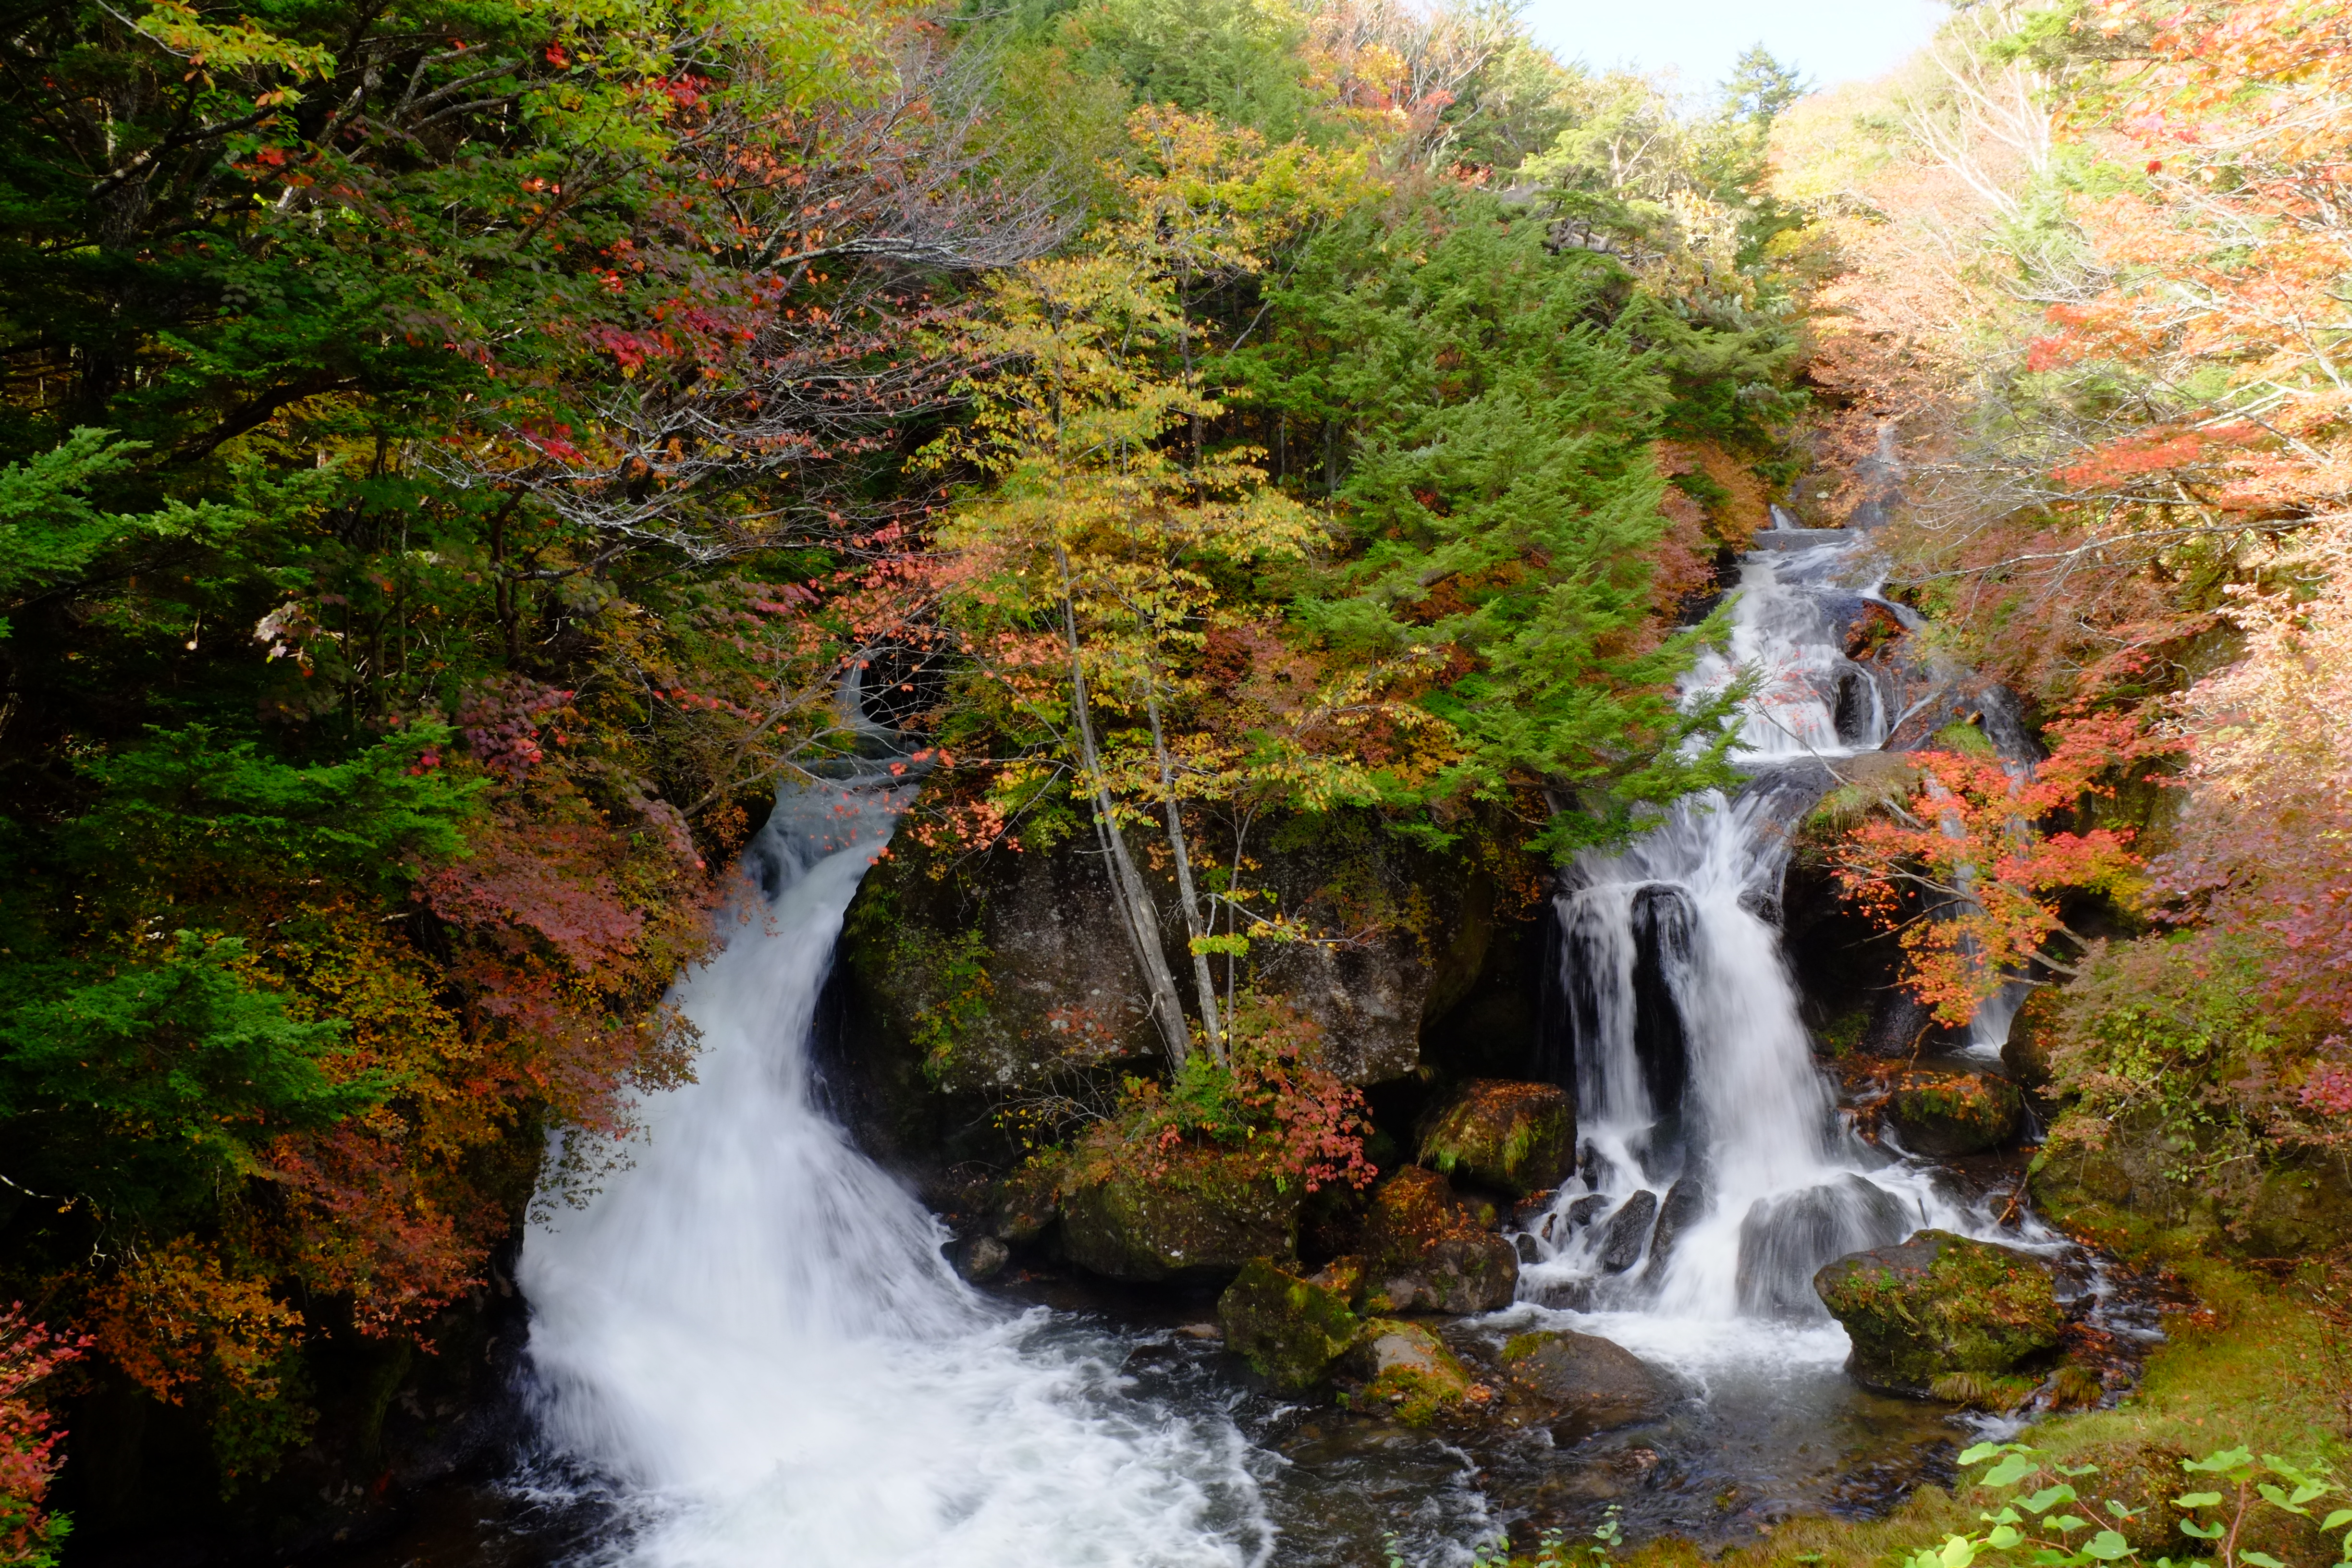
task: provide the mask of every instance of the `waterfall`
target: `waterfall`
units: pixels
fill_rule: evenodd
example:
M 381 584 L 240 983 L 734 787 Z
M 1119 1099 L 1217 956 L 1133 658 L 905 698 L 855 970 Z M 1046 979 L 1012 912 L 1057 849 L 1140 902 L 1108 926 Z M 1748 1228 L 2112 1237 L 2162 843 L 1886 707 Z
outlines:
M 1658 826 L 1618 855 L 1580 858 L 1557 898 L 1560 995 L 1580 1110 L 1581 1165 L 1523 1241 L 1522 1298 L 1591 1315 L 1591 1326 L 1668 1363 L 1752 1364 L 1761 1335 L 1776 1338 L 1778 1355 L 1822 1364 L 1842 1358 L 1845 1343 L 1811 1289 L 1812 1272 L 1839 1256 L 1899 1240 L 1925 1226 L 1983 1234 L 1988 1225 L 1946 1194 L 1925 1163 L 1895 1161 L 1847 1129 L 1814 1058 L 1774 924 L 1792 810 L 1809 808 L 1834 761 L 1882 744 L 1889 731 L 1885 696 L 1874 672 L 1846 658 L 1831 610 L 1871 596 L 1840 585 L 1867 536 L 1809 531 L 1785 547 L 1760 548 L 1743 560 L 1727 650 L 1703 658 L 1685 682 L 1689 700 L 1713 694 L 1744 675 L 1753 685 L 1738 716 L 1738 759 L 1756 775 L 1734 798 L 1712 792 L 1678 803 Z
M 528 1232 L 519 1276 L 532 1310 L 529 1347 L 542 1435 L 616 1507 L 617 1521 L 590 1560 L 656 1568 L 718 1568 L 790 1562 L 796 1568 L 886 1568 L 889 1565 L 1239 1564 L 1263 1560 L 1268 1534 L 1243 1438 L 1229 1422 L 1163 1409 L 1132 1396 L 1115 1369 L 1125 1345 L 1041 1309 L 1020 1314 L 971 1292 L 942 1261 L 943 1231 L 919 1202 L 860 1153 L 813 1100 L 808 1048 L 815 1007 L 847 905 L 911 791 L 882 775 L 788 791 L 744 858 L 743 909 L 722 951 L 678 984 L 674 998 L 703 1034 L 696 1081 L 641 1102 L 642 1142 L 598 1194 Z

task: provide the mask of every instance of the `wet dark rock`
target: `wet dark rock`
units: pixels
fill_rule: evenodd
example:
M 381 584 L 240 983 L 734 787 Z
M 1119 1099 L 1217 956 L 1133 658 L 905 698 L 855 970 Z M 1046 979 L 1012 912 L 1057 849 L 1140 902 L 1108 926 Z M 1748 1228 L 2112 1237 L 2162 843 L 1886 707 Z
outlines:
M 2029 1254 L 1929 1229 L 1899 1245 L 1864 1251 L 1823 1267 L 1813 1281 L 1821 1300 L 1845 1328 L 1853 1345 L 1848 1372 L 1864 1386 L 1907 1394 L 1924 1394 L 1937 1379 L 1955 1373 L 2007 1373 L 2019 1363 L 2057 1346 L 2064 1321 L 2048 1267 Z
M 1685 893 L 1677 887 L 1653 885 L 1642 889 L 1633 897 L 1632 923 L 1635 950 L 1633 981 L 1634 1006 L 1634 1046 L 1654 1110 L 1663 1117 L 1680 1110 L 1688 1079 L 1688 1038 L 1678 999 L 1686 988 L 1695 920 Z
M 1419 1148 L 1419 1163 L 1456 1179 L 1514 1195 L 1559 1185 L 1571 1172 L 1575 1145 L 1575 1112 L 1567 1092 L 1554 1084 L 1496 1079 L 1472 1079 L 1425 1120 Z
M 1656 1194 L 1645 1189 L 1637 1193 L 1622 1205 L 1611 1218 L 1600 1254 L 1601 1267 L 1609 1273 L 1623 1273 L 1639 1261 L 1660 1207 Z
M 1517 1335 L 1506 1343 L 1500 1360 L 1514 1392 L 1547 1406 L 1549 1420 L 1572 1424 L 1580 1435 L 1625 1426 L 1657 1414 L 1671 1395 L 1668 1382 L 1630 1352 L 1604 1338 L 1563 1331 L 1548 1331 Z
M 1706 1215 L 1711 1202 L 1711 1193 L 1704 1173 L 1696 1171 L 1687 1173 L 1675 1182 L 1662 1205 L 1651 1241 L 1650 1271 L 1654 1274 L 1662 1268 L 1683 1232 Z
M 1583 1279 L 1571 1279 L 1538 1284 L 1521 1283 L 1521 1299 L 1549 1309 L 1573 1311 L 1591 1310 L 1593 1295 L 1592 1281 Z
M 996 1189 L 992 1228 L 996 1238 L 1017 1247 L 1034 1241 L 1058 1215 L 1060 1200 L 1058 1186 L 1059 1167 L 1049 1164 L 1024 1165 L 1005 1178 Z
M 1611 1199 L 1603 1194 L 1592 1194 L 1575 1200 L 1569 1207 L 1567 1214 L 1568 1222 L 1571 1227 L 1580 1227 L 1591 1223 L 1608 1211 L 1611 1205 Z
M 1937 1021 L 1931 1011 L 1903 986 L 1891 986 L 1879 992 L 1857 1048 L 1864 1055 L 1883 1058 L 1911 1058 L 1925 1050 L 1934 1050 L 1960 1043 L 1959 1034 Z
M 1492 1228 L 1497 1220 L 1491 1208 L 1463 1203 L 1444 1176 L 1422 1167 L 1406 1167 L 1375 1188 L 1363 1228 L 1361 1306 L 1365 1311 L 1383 1313 L 1424 1310 L 1465 1314 L 1496 1310 L 1512 1300 L 1519 1270 L 1517 1250 Z
M 2023 1102 L 2017 1088 L 2007 1080 L 1985 1075 L 1932 1069 L 1916 1069 L 1898 1074 L 1891 1082 L 1884 1113 L 1900 1133 L 1906 1150 L 1932 1158 L 1948 1158 L 1995 1147 L 2015 1137 L 2021 1124 Z
M 1184 1148 L 1154 1171 L 1117 1170 L 1066 1192 L 1061 1204 L 1061 1247 L 1072 1263 L 1107 1278 L 1140 1283 L 1229 1277 L 1252 1258 L 1293 1257 L 1302 1194 L 1294 1183 L 1286 1192 L 1249 1156 Z
M 1737 1281 L 1743 1312 L 1785 1317 L 1819 1318 L 1824 1310 L 1813 1286 L 1814 1276 L 1827 1262 L 1855 1253 L 1899 1243 L 1912 1231 L 1915 1215 L 1898 1197 L 1860 1176 L 1849 1173 L 1822 1185 L 1756 1203 L 1741 1223 Z
M 1361 1325 L 1342 1291 L 1286 1271 L 1268 1258 L 1246 1262 L 1218 1303 L 1225 1344 L 1278 1388 L 1295 1391 L 1316 1385 L 1353 1342 Z
M 958 1272 L 966 1280 L 976 1283 L 987 1279 L 1002 1270 L 1010 1258 L 1010 1249 L 1004 1242 L 992 1236 L 984 1235 L 968 1238 L 957 1249 L 955 1264 Z

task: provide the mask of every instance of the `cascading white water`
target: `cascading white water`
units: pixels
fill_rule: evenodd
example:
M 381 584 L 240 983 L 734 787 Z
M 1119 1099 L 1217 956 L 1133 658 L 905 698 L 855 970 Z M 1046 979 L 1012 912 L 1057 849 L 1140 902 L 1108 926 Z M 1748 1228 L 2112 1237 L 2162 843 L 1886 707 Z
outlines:
M 718 956 L 680 983 L 675 998 L 703 1033 L 696 1082 L 643 1101 L 644 1145 L 585 1206 L 530 1230 L 520 1273 L 532 1312 L 530 1346 L 544 1436 L 616 1494 L 621 1516 L 593 1560 L 656 1568 L 886 1568 L 889 1565 L 1239 1564 L 1264 1560 L 1268 1535 L 1243 1438 L 1229 1422 L 1147 1405 L 1129 1394 L 1109 1359 L 1125 1349 L 1038 1310 L 1017 1315 L 969 1291 L 942 1261 L 942 1230 L 916 1200 L 857 1152 L 813 1101 L 808 1049 L 814 1011 L 846 907 L 909 792 L 883 780 L 788 792 L 750 852 L 744 918 Z
M 1812 1272 L 1835 1258 L 1931 1226 L 1978 1233 L 1985 1221 L 1942 1194 L 1929 1168 L 1872 1149 L 1843 1126 L 1814 1056 L 1772 922 L 1788 850 L 1770 782 L 1776 771 L 1878 747 L 1890 730 L 1877 680 L 1846 657 L 1822 605 L 1853 559 L 1864 538 L 1814 535 L 1788 549 L 1758 550 L 1743 562 L 1728 650 L 1702 659 L 1685 685 L 1694 700 L 1746 674 L 1755 682 L 1739 717 L 1738 756 L 1760 779 L 1735 800 L 1712 793 L 1679 803 L 1661 825 L 1618 856 L 1581 858 L 1556 903 L 1562 935 L 1560 980 L 1572 1035 L 1584 1166 L 1531 1232 L 1521 1296 L 1588 1313 L 1586 1325 L 1668 1364 L 1751 1372 L 1759 1355 L 1824 1366 L 1843 1357 L 1845 1341 L 1810 1289 Z

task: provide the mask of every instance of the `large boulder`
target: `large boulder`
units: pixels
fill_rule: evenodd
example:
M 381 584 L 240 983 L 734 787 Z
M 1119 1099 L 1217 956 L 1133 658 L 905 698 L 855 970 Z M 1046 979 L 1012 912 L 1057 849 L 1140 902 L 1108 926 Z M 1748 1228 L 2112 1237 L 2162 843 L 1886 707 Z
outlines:
M 1609 1273 L 1622 1273 L 1631 1269 L 1641 1258 L 1659 1212 L 1659 1199 L 1655 1194 L 1646 1189 L 1634 1193 L 1610 1218 L 1600 1252 L 1601 1267 Z
M 1297 1184 L 1277 1184 L 1260 1161 L 1243 1153 L 1186 1147 L 1149 1166 L 1121 1164 L 1091 1173 L 1065 1190 L 1060 1204 L 1062 1249 L 1071 1262 L 1106 1278 L 1139 1282 L 1211 1279 L 1232 1276 L 1252 1258 L 1293 1257 L 1302 1196 Z
M 1354 1342 L 1361 1325 L 1340 1289 L 1286 1272 L 1267 1258 L 1246 1262 L 1218 1304 L 1227 1348 L 1239 1354 L 1277 1388 L 1295 1391 L 1316 1385 Z
M 1900 1133 L 1906 1150 L 1931 1158 L 1948 1158 L 1993 1148 L 2017 1135 L 2022 1113 L 2022 1098 L 2014 1085 L 2000 1078 L 1963 1072 L 1916 1069 L 1897 1074 L 1891 1082 L 1884 1113 Z
M 1420 1163 L 1453 1178 L 1515 1196 L 1558 1186 L 1574 1169 L 1576 1126 L 1573 1106 L 1563 1089 L 1549 1083 L 1475 1079 L 1465 1085 L 1425 1122 L 1419 1148 Z
M 1423 1426 L 1471 1396 L 1476 1384 L 1465 1367 L 1431 1330 L 1420 1323 L 1376 1318 L 1364 1323 L 1345 1358 L 1344 1369 L 1363 1382 L 1350 1403 L 1374 1413 L 1385 1412 L 1408 1426 Z
M 1507 1342 L 1500 1359 L 1514 1393 L 1548 1407 L 1551 1420 L 1571 1424 L 1582 1434 L 1624 1426 L 1657 1414 L 1671 1394 L 1665 1380 L 1630 1352 L 1606 1339 L 1566 1331 L 1549 1331 L 1519 1334 Z
M 1741 1220 L 1736 1282 L 1743 1311 L 1762 1316 L 1819 1319 L 1822 1305 L 1813 1288 L 1814 1277 L 1824 1264 L 1847 1255 L 1901 1243 L 1914 1227 L 1914 1214 L 1896 1195 L 1850 1172 L 1824 1184 L 1757 1202 Z
M 1385 1313 L 1422 1310 L 1464 1314 L 1496 1310 L 1513 1300 L 1518 1277 L 1516 1249 L 1492 1228 L 1495 1221 L 1491 1208 L 1475 1210 L 1457 1197 L 1446 1177 L 1423 1167 L 1406 1167 L 1376 1187 L 1363 1227 L 1362 1301 L 1366 1310 Z
M 1822 1301 L 1845 1328 L 1853 1344 L 1848 1372 L 1866 1386 L 1905 1394 L 1921 1394 L 1938 1378 L 1956 1373 L 2001 1373 L 2058 1343 L 2063 1320 L 2048 1268 L 2028 1254 L 1937 1230 L 1926 1230 L 1903 1244 L 1860 1252 L 1823 1267 L 1813 1280 Z

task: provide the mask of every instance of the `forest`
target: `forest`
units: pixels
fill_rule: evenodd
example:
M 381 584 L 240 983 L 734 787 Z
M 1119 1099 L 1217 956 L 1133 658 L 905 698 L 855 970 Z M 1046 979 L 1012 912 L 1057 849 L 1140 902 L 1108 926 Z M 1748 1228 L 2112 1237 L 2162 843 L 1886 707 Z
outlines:
M 2169 1389 L 2178 1453 L 2293 1516 L 2282 1533 L 2042 1540 L 1975 1509 L 1948 1459 L 1897 1516 L 1832 1509 L 1757 1562 L 2184 1561 L 2315 1565 L 2352 1415 L 2352 9 L 2338 0 L 1958 0 L 1929 48 L 1888 79 L 1821 91 L 1759 46 L 1706 88 L 1562 62 L 1508 5 L 1374 0 L 674 1 L 38 0 L 0 29 L 0 1560 L 5 1563 L 326 1561 L 332 1530 L 402 1500 L 384 1422 L 416 1378 L 457 1379 L 514 1286 L 524 1234 L 626 1184 L 665 1097 L 698 1082 L 718 1037 L 672 983 L 727 949 L 779 796 L 877 763 L 919 788 L 847 917 L 842 965 L 899 1053 L 857 1133 L 949 1217 L 1048 1193 L 1069 1260 L 1088 1265 L 1078 1194 L 1159 1181 L 1265 1181 L 1307 1216 L 1374 1205 L 1454 1082 L 1548 1076 L 1501 1046 L 1441 1046 L 1433 1000 L 1394 1071 L 1297 975 L 1445 969 L 1459 931 L 1513 930 L 1531 955 L 1563 884 L 1748 773 L 1740 728 L 1781 680 L 1745 640 L 1739 561 L 1777 527 L 1870 532 L 1881 618 L 1841 646 L 1998 687 L 1923 733 L 1836 756 L 1787 834 L 1790 878 L 1885 974 L 1863 1000 L 1804 1005 L 1825 1074 L 1899 1095 L 1923 1048 L 2012 1006 L 2000 1083 L 2035 1114 L 2010 1204 L 2173 1294 L 2146 1387 L 2061 1400 L 1994 1460 L 1997 1487 L 2128 1467 L 2116 1402 Z M 1134 1003 L 1038 991 L 1008 943 L 1024 876 L 1084 879 L 1096 952 Z M 1621 1544 L 1612 1510 L 1591 1547 L 1528 1527 L 1413 1562 L 1685 1561 L 1677 1534 Z M 1899 1015 L 1906 1036 L 1865 1070 L 1864 1022 Z M 1935 1384 L 1946 1403 L 2006 1411 L 1989 1384 Z

